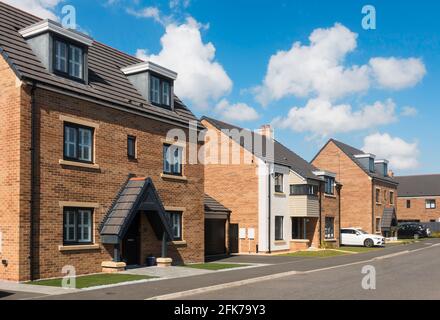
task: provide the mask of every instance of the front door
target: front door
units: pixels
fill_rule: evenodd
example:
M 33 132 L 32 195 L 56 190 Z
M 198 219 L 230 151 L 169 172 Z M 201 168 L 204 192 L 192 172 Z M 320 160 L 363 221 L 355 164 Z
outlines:
M 225 241 L 226 221 L 225 219 L 205 219 L 205 255 L 209 256 L 212 255 L 221 255 L 226 253 Z
M 128 265 L 140 265 L 140 243 L 139 220 L 139 216 L 137 215 L 133 221 L 127 232 L 122 244 L 122 258 L 124 262 Z
M 239 225 L 237 224 L 230 224 L 229 231 L 229 239 L 230 253 L 239 253 Z

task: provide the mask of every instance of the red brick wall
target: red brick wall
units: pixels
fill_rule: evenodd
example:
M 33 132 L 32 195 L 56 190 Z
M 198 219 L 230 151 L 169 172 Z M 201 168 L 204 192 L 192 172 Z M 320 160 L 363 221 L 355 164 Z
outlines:
M 369 176 L 343 152 L 331 141 L 317 156 L 311 164 L 321 169 L 336 173 L 336 180 L 342 184 L 343 188 L 341 192 L 341 227 L 360 227 L 369 232 L 373 232 L 372 209 L 372 182 Z
M 395 186 L 387 183 L 385 182 L 375 181 L 374 184 L 374 189 L 379 188 L 380 190 L 380 203 L 375 203 L 374 210 L 374 218 L 375 230 L 376 228 L 376 218 L 381 218 L 383 214 L 385 208 L 396 207 L 397 195 L 397 191 Z M 393 200 L 393 204 L 391 204 L 390 197 L 390 192 L 394 192 Z M 399 217 L 399 212 L 396 212 L 398 217 Z M 384 191 L 386 195 L 384 198 Z M 379 233 L 381 232 L 376 232 Z
M 339 203 L 341 191 L 340 187 L 335 188 L 335 196 L 329 196 L 323 195 L 321 206 L 321 237 L 323 245 L 327 247 L 338 247 L 340 244 L 340 236 L 339 232 L 340 230 L 339 207 Z M 334 218 L 334 237 L 335 241 L 326 241 L 325 236 L 325 217 L 330 217 Z
M 245 150 L 240 147 L 241 159 L 241 164 L 232 165 L 210 164 L 205 165 L 205 192 L 231 210 L 230 224 L 239 224 L 239 228 L 255 228 L 255 240 L 250 240 L 250 246 L 248 240 L 240 240 L 240 252 L 249 252 L 249 247 L 252 252 L 256 252 L 256 246 L 258 242 L 258 183 L 257 166 L 255 163 L 249 164 L 244 163 L 243 158 Z M 218 132 L 218 146 L 222 145 L 220 137 L 223 134 L 206 121 L 202 121 L 203 125 L 209 129 Z M 210 159 L 209 154 L 207 159 Z
M 425 198 L 398 198 L 397 200 L 398 220 L 418 220 L 421 222 L 430 222 L 432 219 L 437 221 L 440 217 L 440 197 L 427 197 Z M 436 209 L 426 209 L 425 201 L 428 199 L 436 199 Z M 411 200 L 411 207 L 407 209 L 407 200 Z
M 30 123 L 29 110 L 30 106 L 28 94 L 21 87 L 20 82 L 4 59 L 0 56 L 0 155 L 0 231 L 2 235 L 2 248 L 0 252 L 0 260 L 7 260 L 7 265 L 0 264 L 0 279 L 13 280 L 17 281 L 29 273 L 29 247 L 30 243 L 29 234 L 30 182 L 30 174 L 20 169 L 30 167 Z M 21 145 L 19 140 L 24 141 Z

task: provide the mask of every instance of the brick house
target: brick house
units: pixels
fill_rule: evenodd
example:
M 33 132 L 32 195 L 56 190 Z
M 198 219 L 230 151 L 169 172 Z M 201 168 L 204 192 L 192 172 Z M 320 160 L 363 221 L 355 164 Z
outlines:
M 436 174 L 430 175 L 398 176 L 394 177 L 399 184 L 398 189 L 397 207 L 399 214 L 399 222 L 440 222 L 440 175 Z
M 55 22 L 40 19 L 0 2 L 0 147 L 1 153 L 0 168 L 0 278 L 17 281 L 61 276 L 62 268 L 67 265 L 75 266 L 77 274 L 100 272 L 102 262 L 114 261 L 118 266 L 127 264 L 143 264 L 148 255 L 161 256 L 165 253 L 177 262 L 204 262 L 204 170 L 201 164 L 183 164 L 189 148 L 201 148 L 200 142 L 192 145 L 168 136 L 169 130 L 179 128 L 189 137 L 189 121 L 195 123 L 195 131 L 201 130 L 202 126 L 191 112 L 173 93 L 173 83 L 177 75 L 172 71 L 152 63 L 144 63 L 137 59 L 100 43 L 81 33 L 63 28 Z
M 212 118 L 202 117 L 202 123 L 208 130 L 205 139 L 205 190 L 207 194 L 219 201 L 230 210 L 230 218 L 228 251 L 234 253 L 246 253 L 294 251 L 314 247 L 339 245 L 339 197 L 341 185 L 335 182 L 335 174 L 318 169 L 274 139 L 270 126 L 264 126 L 256 133 Z M 273 145 L 273 152 L 268 151 Z
M 333 139 L 330 139 L 317 154 L 311 162 L 314 166 L 337 173 L 336 178 L 343 186 L 343 190 L 341 194 L 341 227 L 358 227 L 370 233 L 389 235 L 397 223 L 396 211 L 397 191 L 398 182 L 388 173 L 388 161 L 376 159 L 375 155 L 366 153 L 360 150 Z

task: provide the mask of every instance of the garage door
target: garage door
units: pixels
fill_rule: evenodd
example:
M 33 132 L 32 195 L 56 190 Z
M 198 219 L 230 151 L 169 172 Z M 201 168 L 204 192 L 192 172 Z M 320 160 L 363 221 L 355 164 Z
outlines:
M 225 240 L 225 232 L 226 220 L 220 219 L 205 219 L 205 255 L 209 256 L 210 255 L 220 255 L 226 253 Z

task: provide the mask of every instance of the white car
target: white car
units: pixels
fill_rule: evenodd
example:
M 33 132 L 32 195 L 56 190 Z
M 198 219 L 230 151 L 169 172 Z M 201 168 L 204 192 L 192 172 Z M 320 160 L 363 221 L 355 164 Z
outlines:
M 379 235 L 369 234 L 361 229 L 357 228 L 342 228 L 341 231 L 341 245 L 362 246 L 368 247 L 379 246 L 385 246 L 385 238 Z

